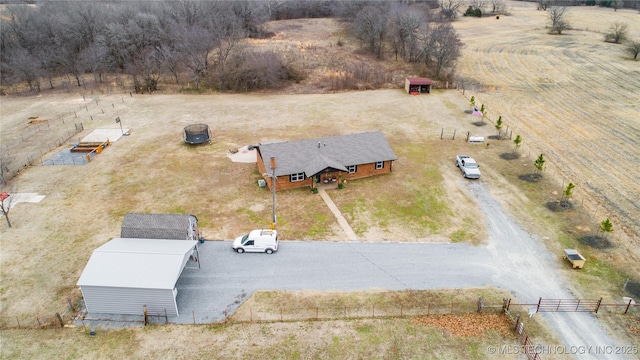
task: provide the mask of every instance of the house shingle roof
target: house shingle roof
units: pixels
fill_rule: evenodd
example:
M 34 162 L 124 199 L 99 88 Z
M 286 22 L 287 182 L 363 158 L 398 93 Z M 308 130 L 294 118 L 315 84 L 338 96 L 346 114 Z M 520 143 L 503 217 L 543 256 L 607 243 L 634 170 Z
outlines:
M 258 145 L 258 149 L 267 168 L 270 172 L 269 158 L 276 157 L 276 176 L 295 174 L 304 172 L 307 177 L 313 176 L 324 169 L 330 167 L 347 172 L 346 166 L 357 165 L 386 161 L 397 160 L 396 156 L 381 131 L 369 132 L 310 139 L 263 144 Z
M 142 238 L 165 239 L 186 239 L 188 234 L 188 230 L 190 226 L 189 215 L 175 214 L 154 214 L 132 213 L 126 213 L 121 228 L 121 238 Z

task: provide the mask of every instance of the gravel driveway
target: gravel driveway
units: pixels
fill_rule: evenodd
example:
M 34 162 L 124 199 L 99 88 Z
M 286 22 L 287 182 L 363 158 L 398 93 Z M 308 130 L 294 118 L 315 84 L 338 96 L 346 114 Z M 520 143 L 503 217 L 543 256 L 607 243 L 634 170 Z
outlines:
M 413 289 L 459 288 L 490 285 L 508 290 L 522 302 L 537 302 L 537 298 L 574 298 L 564 284 L 569 282 L 555 271 L 562 265 L 556 257 L 548 254 L 540 240 L 524 231 L 507 215 L 482 182 L 470 182 L 466 184 L 487 217 L 489 237 L 487 245 L 473 246 L 463 243 L 380 243 L 283 241 L 279 250 L 275 255 L 257 254 L 237 254 L 231 251 L 231 241 L 209 241 L 200 246 L 201 270 L 185 269 L 177 284 L 180 316 L 169 320 L 178 323 L 208 323 L 222 320 L 256 290 L 348 290 L 385 289 L 394 290 Z M 566 347 L 611 346 L 616 345 L 599 324 L 593 313 L 541 313 L 555 330 Z M 615 359 L 624 357 L 597 355 L 597 359 Z M 583 354 L 579 358 L 589 358 Z

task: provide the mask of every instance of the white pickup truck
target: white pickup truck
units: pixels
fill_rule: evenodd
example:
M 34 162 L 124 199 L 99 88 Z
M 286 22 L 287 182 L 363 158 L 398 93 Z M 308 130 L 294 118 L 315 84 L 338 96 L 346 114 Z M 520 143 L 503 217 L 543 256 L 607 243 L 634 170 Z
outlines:
M 471 157 L 467 155 L 456 155 L 456 166 L 460 168 L 465 178 L 476 179 L 480 178 L 480 173 L 479 166 L 475 160 Z

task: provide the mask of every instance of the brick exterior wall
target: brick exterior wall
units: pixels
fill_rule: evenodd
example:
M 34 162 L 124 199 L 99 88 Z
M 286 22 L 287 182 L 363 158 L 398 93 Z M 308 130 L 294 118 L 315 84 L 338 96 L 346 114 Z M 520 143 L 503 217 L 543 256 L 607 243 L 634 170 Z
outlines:
M 343 172 L 335 170 L 331 172 L 331 177 L 339 179 L 342 174 L 342 180 L 349 180 L 363 178 L 381 174 L 392 173 L 392 161 L 385 161 L 382 169 L 375 169 L 375 163 L 363 164 L 357 165 L 356 172 L 351 174 L 347 172 Z M 276 187 L 276 191 L 284 190 L 303 187 L 309 187 L 310 190 L 313 187 L 312 178 L 306 178 L 302 181 L 291 182 L 289 175 L 277 176 Z M 261 174 L 268 174 L 267 176 L 263 176 L 270 190 L 272 188 L 272 180 L 271 178 L 272 170 L 268 168 L 269 164 L 265 165 L 260 153 L 258 151 L 257 161 L 257 165 Z M 320 181 L 322 181 L 322 174 L 320 174 Z

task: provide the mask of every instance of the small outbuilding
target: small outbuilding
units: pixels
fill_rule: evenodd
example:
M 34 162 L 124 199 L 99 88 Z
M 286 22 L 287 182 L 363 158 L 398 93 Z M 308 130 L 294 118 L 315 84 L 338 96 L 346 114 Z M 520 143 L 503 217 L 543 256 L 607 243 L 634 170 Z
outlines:
M 198 221 L 197 217 L 193 215 L 175 214 L 155 214 L 133 213 L 126 213 L 121 228 L 121 238 L 169 239 L 176 240 L 182 239 L 189 240 L 200 240 L 198 225 Z
M 80 288 L 88 312 L 101 314 L 142 315 L 144 306 L 146 306 L 149 314 L 159 314 L 178 317 L 177 294 L 176 283 L 186 265 L 197 250 L 197 241 L 155 239 L 137 239 L 115 238 L 94 250 L 77 284 Z
M 409 77 L 405 79 L 405 90 L 410 94 L 414 95 L 426 93 L 430 93 L 432 83 L 434 82 L 430 78 L 415 77 Z

